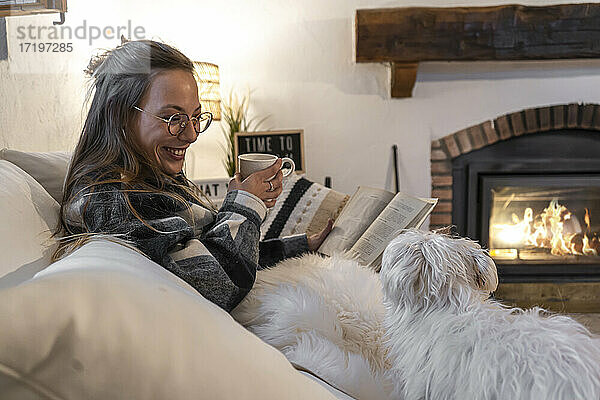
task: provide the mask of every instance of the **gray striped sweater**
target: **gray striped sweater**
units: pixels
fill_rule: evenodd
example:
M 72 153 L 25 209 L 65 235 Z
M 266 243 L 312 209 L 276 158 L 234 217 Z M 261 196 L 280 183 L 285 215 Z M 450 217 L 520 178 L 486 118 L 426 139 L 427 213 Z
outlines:
M 77 195 L 64 210 L 65 222 L 70 233 L 92 232 L 110 234 L 133 242 L 136 247 L 150 258 L 194 287 L 201 295 L 229 312 L 243 299 L 253 286 L 257 269 L 268 267 L 285 258 L 299 255 L 309 250 L 305 234 L 259 242 L 260 234 L 259 228 L 267 213 L 267 208 L 257 196 L 245 191 L 237 190 L 229 192 L 217 213 L 194 202 L 186 196 L 193 210 L 193 217 L 179 204 L 167 196 L 155 193 L 128 192 L 129 201 L 142 218 L 158 232 L 147 227 L 134 216 L 129 209 L 120 183 L 108 183 L 95 186 Z M 183 194 L 179 189 L 174 191 Z

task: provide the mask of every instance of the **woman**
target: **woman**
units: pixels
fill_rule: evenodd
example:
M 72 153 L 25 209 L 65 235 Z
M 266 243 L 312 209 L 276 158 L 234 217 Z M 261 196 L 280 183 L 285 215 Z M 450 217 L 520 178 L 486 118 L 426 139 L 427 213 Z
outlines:
M 145 40 L 125 42 L 117 48 L 91 60 L 87 70 L 93 81 L 94 94 L 81 136 L 74 152 L 67 176 L 60 213 L 60 224 L 54 235 L 64 234 L 61 245 L 53 257 L 57 259 L 79 247 L 93 236 L 104 235 L 130 245 L 190 284 L 201 294 L 227 311 L 231 311 L 252 288 L 257 268 L 271 265 L 282 259 L 317 249 L 331 229 L 331 223 L 319 234 L 309 237 L 301 235 L 259 243 L 260 226 L 269 207 L 273 207 L 282 190 L 281 159 L 271 167 L 253 174 L 243 181 L 238 173 L 231 181 L 222 207 L 218 210 L 185 175 L 183 166 L 186 150 L 210 124 L 213 116 L 201 110 L 192 62 L 179 51 L 163 43 Z

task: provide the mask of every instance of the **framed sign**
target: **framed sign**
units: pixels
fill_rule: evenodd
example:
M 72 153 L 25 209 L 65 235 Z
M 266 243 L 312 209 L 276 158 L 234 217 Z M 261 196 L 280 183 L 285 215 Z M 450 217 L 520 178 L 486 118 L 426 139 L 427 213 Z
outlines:
M 222 203 L 227 193 L 228 185 L 230 178 L 216 178 L 212 179 L 194 179 L 192 180 L 203 192 L 215 205 L 220 206 Z
M 236 164 L 237 166 L 237 156 L 241 154 L 254 153 L 265 153 L 274 154 L 280 157 L 289 157 L 294 161 L 296 173 L 305 173 L 306 169 L 304 159 L 303 129 L 295 130 L 266 131 L 258 132 L 240 132 L 236 133 L 234 143 Z
M 0 0 L 0 16 L 9 16 L 33 14 L 46 13 L 56 13 L 58 12 L 63 13 L 67 11 L 67 7 L 66 0 Z

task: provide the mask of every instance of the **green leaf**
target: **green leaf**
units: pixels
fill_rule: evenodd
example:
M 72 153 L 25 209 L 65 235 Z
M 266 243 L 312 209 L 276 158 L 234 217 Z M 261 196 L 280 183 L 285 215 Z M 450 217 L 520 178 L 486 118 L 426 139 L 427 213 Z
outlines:
M 236 169 L 236 162 L 234 153 L 235 145 L 235 133 L 240 132 L 249 132 L 258 130 L 259 128 L 269 116 L 264 117 L 257 121 L 255 116 L 249 120 L 247 115 L 250 102 L 250 91 L 245 95 L 237 96 L 232 89 L 226 98 L 221 98 L 222 115 L 221 124 L 221 128 L 223 136 L 226 142 L 226 146 L 220 145 L 226 157 L 221 161 L 230 177 L 234 176 Z

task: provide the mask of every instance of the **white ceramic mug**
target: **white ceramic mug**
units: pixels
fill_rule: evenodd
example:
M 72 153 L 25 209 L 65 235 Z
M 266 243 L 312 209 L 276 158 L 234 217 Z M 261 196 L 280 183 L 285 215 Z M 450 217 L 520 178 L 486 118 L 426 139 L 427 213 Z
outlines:
M 254 172 L 265 169 L 273 165 L 279 157 L 277 155 L 262 153 L 249 153 L 245 154 L 238 155 L 238 171 L 241 175 L 243 180 L 245 179 Z M 283 177 L 286 177 L 295 171 L 295 162 L 291 159 L 286 157 L 282 159 L 282 167 Z M 283 171 L 283 166 L 287 163 L 291 164 L 289 169 Z M 276 176 L 274 176 L 269 179 L 272 179 Z

